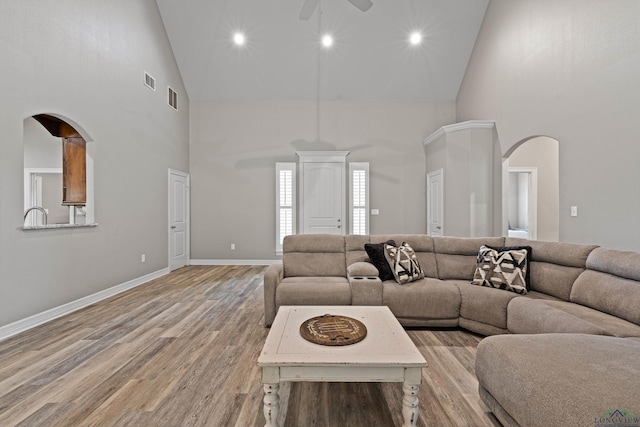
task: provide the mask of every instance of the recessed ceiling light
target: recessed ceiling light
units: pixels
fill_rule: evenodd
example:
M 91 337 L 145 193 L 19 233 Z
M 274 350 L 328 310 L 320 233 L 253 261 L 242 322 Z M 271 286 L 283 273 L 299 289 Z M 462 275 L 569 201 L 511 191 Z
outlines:
M 413 32 L 410 36 L 409 40 L 411 45 L 419 45 L 422 41 L 422 34 L 418 32 Z
M 236 32 L 233 36 L 233 40 L 236 45 L 241 46 L 245 44 L 246 40 L 246 39 L 243 33 L 239 32 Z
M 330 34 L 326 34 L 322 36 L 321 42 L 324 47 L 328 48 L 332 46 L 334 41 L 332 36 Z

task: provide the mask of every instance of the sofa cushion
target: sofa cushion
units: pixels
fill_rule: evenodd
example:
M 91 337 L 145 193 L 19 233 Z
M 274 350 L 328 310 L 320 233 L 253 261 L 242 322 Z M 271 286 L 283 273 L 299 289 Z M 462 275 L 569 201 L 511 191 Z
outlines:
M 395 277 L 391 267 L 389 264 L 385 255 L 385 246 L 386 244 L 394 246 L 396 245 L 395 241 L 390 239 L 384 242 L 378 243 L 369 243 L 364 245 L 364 248 L 368 256 L 370 261 L 378 271 L 378 275 L 382 281 L 395 279 Z
M 348 276 L 353 277 L 379 277 L 379 270 L 372 264 L 368 262 L 357 262 L 347 267 L 347 272 Z
M 369 257 L 365 250 L 364 244 L 383 242 L 376 240 L 371 240 L 369 235 L 346 235 L 344 238 L 346 254 L 346 264 L 349 265 L 359 262 L 368 261 Z
M 571 301 L 615 316 L 629 321 L 640 326 L 640 283 L 633 280 L 626 279 L 604 273 L 588 270 L 579 276 L 572 290 L 571 297 Z
M 470 284 L 489 287 L 514 292 L 520 294 L 526 294 L 529 288 L 529 261 L 531 250 L 529 246 L 515 247 L 498 247 L 496 248 L 483 245 L 480 249 L 477 258 L 477 264 L 473 279 Z
M 343 236 L 334 235 L 310 234 L 308 235 L 292 235 L 284 237 L 283 246 L 283 257 L 284 277 L 291 277 L 306 276 L 310 277 L 327 276 L 337 276 L 346 277 L 345 244 Z
M 351 305 L 351 290 L 347 279 L 342 277 L 289 277 L 282 280 L 277 286 L 276 301 L 276 306 L 279 307 L 283 305 Z
M 446 319 L 457 319 L 459 315 L 460 299 L 460 293 L 455 285 L 431 278 L 427 278 L 401 285 L 394 281 L 386 281 L 382 283 L 383 289 L 383 304 L 388 306 L 396 317 L 403 318 Z
M 512 292 L 505 292 L 499 289 L 475 286 L 466 281 L 450 281 L 455 284 L 459 289 L 461 297 L 460 313 L 460 317 L 489 325 L 506 330 L 507 328 L 507 304 L 514 298 L 519 295 Z
M 489 337 L 481 341 L 477 348 L 475 371 L 479 382 L 480 394 L 489 407 L 499 404 L 512 420 L 501 420 L 507 425 L 517 425 L 535 427 L 562 426 L 566 427 L 593 426 L 594 420 L 608 410 L 616 408 L 637 411 L 640 392 L 640 382 L 637 377 L 640 370 L 640 343 L 629 339 L 579 334 L 542 334 L 538 335 L 514 335 Z M 483 390 L 493 397 L 494 401 L 487 401 Z M 493 412 L 500 418 L 501 411 Z
M 505 246 L 532 246 L 530 269 L 530 289 L 568 301 L 571 293 L 571 289 L 576 279 L 586 267 L 586 261 L 589 254 L 598 246 L 576 244 L 560 242 L 547 242 L 513 238 L 505 238 Z
M 467 238 L 445 237 L 433 237 L 434 248 L 437 265 L 438 278 L 444 280 L 455 279 L 459 279 L 471 281 L 474 274 L 477 262 L 477 256 L 481 246 L 485 245 L 497 247 L 504 246 L 504 238 L 500 237 L 486 238 Z
M 581 274 L 576 280 L 570 296 L 570 301 L 619 317 L 640 326 L 640 265 L 640 253 L 629 252 L 598 248 L 591 253 L 587 261 L 588 270 Z
M 584 270 L 584 268 L 566 266 L 532 260 L 530 264 L 530 289 L 559 298 L 565 301 L 569 300 L 571 289 L 576 279 Z M 535 248 L 533 252 L 535 258 Z
M 640 253 L 634 252 L 603 248 L 595 248 L 589 255 L 586 262 L 586 267 L 589 269 L 611 274 L 616 276 L 633 280 L 640 282 Z
M 569 302 L 559 301 L 545 301 L 544 303 L 553 307 L 557 308 L 591 323 L 592 323 L 605 330 L 606 335 L 621 337 L 640 337 L 640 326 L 616 316 L 593 309 L 586 306 Z
M 563 301 L 535 300 L 519 297 L 512 300 L 508 306 L 508 328 L 511 333 L 524 334 L 555 333 L 583 333 L 624 337 L 640 337 L 640 326 L 611 315 L 580 305 Z
M 390 234 L 388 235 L 372 235 L 368 236 L 356 235 L 348 235 L 344 237 L 346 253 L 346 264 L 350 265 L 356 262 L 370 260 L 363 245 L 371 243 L 380 243 L 389 240 L 393 240 L 396 242 L 408 242 L 414 250 L 419 263 L 426 277 L 437 278 L 437 273 L 435 256 L 433 248 L 433 237 L 422 234 Z
M 404 242 L 398 247 L 388 244 L 384 244 L 384 254 L 390 268 L 396 281 L 401 284 L 409 283 L 424 278 L 424 274 L 416 257 L 415 253 L 409 244 Z
M 588 321 L 582 319 L 556 307 L 551 306 L 542 301 L 522 298 L 515 298 L 508 303 L 507 312 L 507 326 L 510 333 L 515 334 L 567 333 L 578 333 L 600 335 L 608 335 L 604 329 Z

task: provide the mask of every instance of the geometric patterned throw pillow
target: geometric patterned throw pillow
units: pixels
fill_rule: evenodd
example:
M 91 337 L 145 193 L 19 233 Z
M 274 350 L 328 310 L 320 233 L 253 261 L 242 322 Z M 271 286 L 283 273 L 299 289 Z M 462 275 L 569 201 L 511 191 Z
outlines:
M 529 263 L 531 247 L 504 248 L 494 248 L 483 245 L 479 251 L 477 259 L 477 266 L 471 284 L 484 286 L 511 291 L 521 294 L 526 294 L 528 290 Z
M 404 284 L 424 278 L 424 273 L 419 264 L 414 251 L 408 243 L 403 242 L 401 246 L 397 247 L 385 243 L 385 257 L 393 273 L 396 280 L 399 284 Z

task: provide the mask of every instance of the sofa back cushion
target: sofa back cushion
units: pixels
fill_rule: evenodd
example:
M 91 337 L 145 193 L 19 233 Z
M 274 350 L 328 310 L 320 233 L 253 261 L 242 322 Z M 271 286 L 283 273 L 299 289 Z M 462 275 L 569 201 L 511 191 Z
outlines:
M 556 297 L 565 301 L 569 301 L 572 287 L 575 281 L 586 267 L 587 256 L 598 246 L 558 242 L 547 242 L 513 238 L 506 238 L 505 242 L 506 246 L 519 246 L 524 245 L 531 246 L 532 250 L 530 268 L 530 288 L 535 291 Z
M 346 277 L 345 244 L 344 236 L 338 235 L 308 234 L 306 235 L 293 235 L 285 237 L 283 243 L 283 259 L 284 277 L 315 276 L 333 276 Z
M 378 241 L 376 236 L 362 235 L 348 235 L 344 237 L 345 241 L 346 255 L 346 262 L 347 266 L 351 265 L 357 262 L 368 261 L 368 256 L 363 245 L 373 243 L 381 243 L 384 241 Z
M 437 263 L 438 278 L 444 280 L 455 279 L 472 281 L 477 263 L 477 258 L 480 247 L 484 245 L 495 247 L 500 247 L 504 246 L 504 237 L 475 238 L 436 237 L 433 238 L 434 244 L 435 256 Z
M 345 236 L 346 258 L 347 266 L 362 261 L 370 261 L 363 245 L 371 243 L 382 243 L 393 239 L 398 247 L 403 242 L 407 242 L 414 250 L 419 263 L 426 277 L 437 277 L 436 263 L 433 251 L 433 238 L 427 235 L 415 234 L 392 234 L 388 235 L 349 235 Z
M 591 252 L 586 262 L 587 269 L 577 279 L 572 289 L 570 297 L 571 301 L 615 316 L 640 325 L 640 253 L 601 248 L 597 248 Z

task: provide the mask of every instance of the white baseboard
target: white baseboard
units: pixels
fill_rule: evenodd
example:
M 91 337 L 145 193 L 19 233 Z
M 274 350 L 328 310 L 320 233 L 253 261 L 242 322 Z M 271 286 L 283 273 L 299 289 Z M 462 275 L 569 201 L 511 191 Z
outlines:
M 268 265 L 281 263 L 282 261 L 278 259 L 272 260 L 257 260 L 235 259 L 191 259 L 189 263 L 191 265 Z
M 168 267 L 98 292 L 79 299 L 14 322 L 4 326 L 0 327 L 0 341 L 27 330 L 83 308 L 87 306 L 135 287 L 169 273 Z

